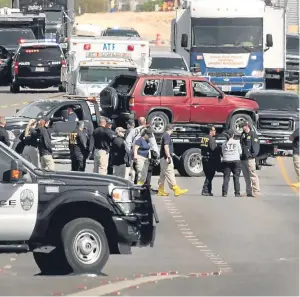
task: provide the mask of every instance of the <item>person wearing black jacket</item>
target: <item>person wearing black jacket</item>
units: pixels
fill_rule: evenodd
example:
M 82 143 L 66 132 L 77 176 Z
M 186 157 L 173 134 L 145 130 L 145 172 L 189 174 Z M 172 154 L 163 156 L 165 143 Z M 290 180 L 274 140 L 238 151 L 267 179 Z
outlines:
M 6 124 L 6 120 L 5 117 L 0 116 L 0 142 L 1 142 L 7 145 L 8 146 L 10 146 L 9 135 L 6 129 L 5 128 Z
M 116 136 L 112 141 L 111 149 L 110 154 L 112 162 L 113 170 L 113 175 L 120 177 L 125 178 L 126 172 L 126 164 L 128 163 L 129 159 L 128 152 L 127 154 L 126 148 L 125 141 L 124 137 L 126 130 L 121 127 L 117 127 L 115 131 L 116 135 Z
M 40 119 L 39 128 L 38 130 L 40 135 L 39 150 L 41 166 L 44 170 L 49 171 L 55 171 L 55 164 L 52 155 L 51 137 L 48 129 L 50 121 L 47 117 L 44 117 L 41 121 Z
M 88 145 L 88 140 L 87 135 L 84 131 L 84 121 L 79 121 L 76 128 L 69 136 L 69 145 L 71 160 L 71 170 L 74 171 L 84 171 L 86 166 L 86 156 L 89 148 Z
M 259 155 L 260 145 L 258 137 L 255 132 L 251 128 L 248 122 L 243 123 L 243 132 L 240 139 L 242 150 L 241 160 L 241 164 L 242 170 L 246 185 L 246 194 L 242 196 L 255 197 L 259 196 L 260 192 L 260 188 L 259 179 L 256 170 L 256 157 Z
M 24 138 L 20 139 L 23 144 L 24 144 L 24 148 L 22 152 L 22 156 L 27 160 L 39 168 L 40 166 L 40 159 L 38 147 L 39 145 L 39 131 L 40 130 L 36 129 L 37 123 L 35 119 L 31 119 L 28 123 L 24 131 L 24 133 L 22 133 L 23 137 Z
M 299 138 L 299 128 L 297 128 L 290 137 L 291 142 L 292 140 L 293 156 L 293 161 L 294 167 L 297 177 L 297 183 L 294 183 L 293 186 L 297 188 L 299 188 L 300 186 L 300 180 L 299 176 L 300 168 L 300 157 Z
M 200 145 L 202 157 L 203 170 L 205 175 L 205 180 L 203 185 L 202 194 L 204 196 L 213 196 L 212 189 L 212 181 L 214 177 L 220 163 L 220 159 L 221 153 L 219 149 L 215 140 L 216 130 L 214 126 L 213 125 L 210 129 L 209 135 L 206 137 L 202 137 L 201 140 Z

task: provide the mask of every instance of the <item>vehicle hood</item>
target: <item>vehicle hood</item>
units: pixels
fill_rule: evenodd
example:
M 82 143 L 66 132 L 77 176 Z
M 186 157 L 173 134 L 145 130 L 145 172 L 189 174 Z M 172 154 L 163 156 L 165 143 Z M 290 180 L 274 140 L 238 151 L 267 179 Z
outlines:
M 23 130 L 26 126 L 28 123 L 30 119 L 21 117 L 5 117 L 6 121 L 6 129 L 9 130 Z M 20 133 L 15 133 L 18 134 Z
M 106 87 L 108 86 L 108 83 L 96 83 L 94 84 L 80 84 L 78 85 L 78 89 L 79 93 L 83 93 L 77 95 L 90 96 L 99 96 L 101 91 Z
M 227 99 L 229 104 L 234 105 L 237 107 L 244 108 L 249 108 L 254 110 L 258 110 L 259 109 L 259 105 L 258 104 L 254 99 L 241 97 L 229 95 L 226 95 L 226 99 Z
M 291 119 L 299 121 L 299 111 L 291 111 L 273 110 L 258 110 L 259 118 L 272 118 L 276 117 L 285 118 Z
M 66 183 L 66 185 L 79 185 L 83 187 L 88 185 L 99 186 L 99 192 L 108 194 L 108 185 L 113 184 L 114 186 L 125 187 L 130 187 L 133 185 L 131 181 L 119 177 L 106 175 L 106 176 L 95 173 L 80 172 L 64 171 L 58 171 L 53 173 L 45 172 L 43 177 L 51 178 L 51 179 Z M 102 190 L 105 189 L 105 191 Z M 80 184 L 79 182 L 80 179 Z
M 191 75 L 191 72 L 185 70 L 171 69 L 149 69 L 149 73 L 154 74 L 152 73 L 157 73 L 161 72 L 166 73 L 174 73 L 174 72 L 179 74 L 186 75 Z

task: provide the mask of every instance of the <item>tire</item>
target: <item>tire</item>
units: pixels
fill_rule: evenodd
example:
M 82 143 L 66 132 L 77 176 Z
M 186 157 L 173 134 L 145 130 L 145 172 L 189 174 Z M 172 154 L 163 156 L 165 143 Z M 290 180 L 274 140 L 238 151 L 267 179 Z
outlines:
M 158 111 L 150 113 L 147 119 L 147 121 L 150 125 L 154 132 L 155 133 L 161 133 L 165 132 L 166 128 L 166 127 L 169 123 L 170 122 L 168 117 L 164 112 L 160 111 Z
M 35 261 L 41 272 L 41 274 L 48 275 L 58 275 L 67 274 L 72 272 L 72 270 L 67 261 L 62 248 L 58 247 L 49 253 L 47 253 L 33 252 L 33 256 Z
M 88 218 L 78 218 L 66 224 L 62 230 L 61 237 L 64 250 L 67 260 L 73 271 L 78 274 L 87 273 L 100 274 L 103 268 L 108 260 L 110 252 L 108 243 L 104 229 L 100 223 L 92 219 Z M 87 244 L 95 243 L 98 247 L 98 254 L 93 257 L 92 253 L 90 253 L 92 257 L 88 260 L 86 255 L 84 256 L 81 251 L 74 249 L 76 247 L 84 236 Z M 80 259 L 80 257 L 85 258 L 85 260 Z M 90 239 L 93 238 L 94 240 Z
M 201 150 L 196 148 L 192 148 L 184 152 L 180 160 L 180 166 L 178 170 L 179 174 L 183 176 L 195 177 L 199 177 L 203 175 L 203 170 L 202 159 Z
M 233 130 L 236 135 L 240 135 L 242 132 L 242 128 L 237 127 L 243 122 L 247 122 L 251 125 L 253 124 L 253 120 L 252 119 L 249 115 L 245 114 L 241 114 L 237 113 L 239 114 L 235 114 L 231 117 L 230 122 L 229 128 Z
M 19 93 L 20 91 L 20 86 L 17 85 L 13 83 L 11 83 L 10 88 L 10 92 L 13 93 Z
M 101 95 L 100 106 L 102 110 L 115 111 L 118 107 L 119 103 L 119 99 L 117 91 L 114 88 L 110 87 L 106 87 L 101 91 Z
M 58 86 L 60 87 L 58 88 L 59 92 L 66 92 L 66 88 L 62 86 Z

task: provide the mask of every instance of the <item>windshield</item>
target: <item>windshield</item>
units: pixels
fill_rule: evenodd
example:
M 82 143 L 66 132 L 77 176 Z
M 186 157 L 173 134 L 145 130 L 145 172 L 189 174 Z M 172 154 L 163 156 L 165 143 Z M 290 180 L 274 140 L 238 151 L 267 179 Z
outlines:
M 114 36 L 131 37 L 140 37 L 137 31 L 133 30 L 121 30 L 107 29 L 103 34 L 103 36 Z
M 287 54 L 298 55 L 299 55 L 299 45 L 300 39 L 299 41 L 299 36 L 287 36 L 287 42 L 286 46 L 287 50 Z
M 33 119 L 41 118 L 42 116 L 46 116 L 51 110 L 57 106 L 57 102 L 53 101 L 54 102 L 46 101 L 40 101 L 42 102 L 37 101 L 35 102 L 33 102 L 27 105 L 19 111 L 13 116 L 18 117 L 23 117 Z
M 60 61 L 62 57 L 62 54 L 58 46 L 53 47 L 45 46 L 33 46 L 31 47 L 25 47 L 20 50 L 19 55 L 18 61 L 21 62 L 32 62 L 40 60 L 47 61 Z
M 197 46 L 230 47 L 262 47 L 263 43 L 263 23 L 262 19 L 258 18 L 245 18 L 225 19 L 223 18 L 219 19 L 208 19 L 192 19 L 193 37 L 193 46 Z
M 82 83 L 98 83 L 102 82 L 104 83 L 108 83 L 114 78 L 119 75 L 124 74 L 137 74 L 136 69 L 123 68 L 119 68 L 97 67 L 80 67 L 79 74 L 79 82 Z
M 272 109 L 281 110 L 286 110 L 290 111 L 297 112 L 299 108 L 299 98 L 297 95 L 287 93 L 285 94 L 282 93 L 278 94 L 263 94 L 255 93 L 251 94 L 251 92 L 248 97 L 249 97 L 256 100 L 259 106 L 260 111 L 261 110 L 268 110 Z
M 7 46 L 14 45 L 19 45 L 19 43 L 21 39 L 25 39 L 29 40 L 36 39 L 34 34 L 32 30 L 30 29 L 25 29 L 19 28 L 21 29 L 0 29 L 0 35 L 1 45 L 5 47 L 6 44 Z
M 183 70 L 187 71 L 187 68 L 185 63 L 184 62 L 183 58 L 176 58 L 158 57 L 151 57 L 152 61 L 150 67 L 150 69 L 157 69 L 170 70 L 174 69 L 179 70 Z
M 60 23 L 62 20 L 62 12 L 58 11 L 45 11 L 46 17 L 46 21 L 49 22 L 55 22 Z

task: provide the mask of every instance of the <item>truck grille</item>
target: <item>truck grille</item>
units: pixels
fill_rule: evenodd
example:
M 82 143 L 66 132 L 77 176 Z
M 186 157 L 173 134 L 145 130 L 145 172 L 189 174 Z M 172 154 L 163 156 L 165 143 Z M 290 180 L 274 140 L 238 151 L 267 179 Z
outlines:
M 287 119 L 275 119 L 269 118 L 271 119 L 263 119 L 262 117 L 259 121 L 258 125 L 259 129 L 264 130 L 273 130 L 292 131 L 293 129 L 293 120 Z
M 239 72 L 209 72 L 208 71 L 207 76 L 218 77 L 240 77 L 245 76 L 245 73 Z

